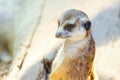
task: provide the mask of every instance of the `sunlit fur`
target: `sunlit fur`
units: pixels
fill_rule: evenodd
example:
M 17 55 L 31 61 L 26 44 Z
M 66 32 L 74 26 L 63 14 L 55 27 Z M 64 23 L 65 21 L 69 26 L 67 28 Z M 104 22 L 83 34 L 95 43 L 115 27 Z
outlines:
M 59 21 L 59 25 L 58 29 L 56 33 L 58 38 L 66 39 L 65 40 L 63 46 L 62 46 L 57 55 L 57 56 L 53 62 L 52 67 L 52 71 L 50 75 L 50 80 L 96 80 L 96 78 L 94 72 L 94 65 L 95 49 L 95 45 L 94 41 L 92 37 L 91 31 L 90 29 L 88 30 L 85 29 L 83 24 L 87 21 L 89 21 L 88 17 L 87 16 L 84 12 L 72 9 L 66 11 L 60 16 Z M 64 30 L 64 28 L 66 24 L 75 24 L 76 26 L 70 31 Z M 61 35 L 58 35 L 59 34 Z

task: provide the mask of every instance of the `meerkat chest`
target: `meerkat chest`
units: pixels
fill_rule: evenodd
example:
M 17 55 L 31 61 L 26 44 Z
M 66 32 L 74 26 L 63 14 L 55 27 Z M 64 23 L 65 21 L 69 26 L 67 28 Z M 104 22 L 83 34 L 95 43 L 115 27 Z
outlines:
M 84 63 L 84 59 L 83 61 L 82 58 L 77 57 L 72 59 L 61 56 L 57 56 L 53 64 L 52 74 L 54 78 L 55 77 L 56 80 L 63 78 L 63 79 L 68 80 L 83 80 L 79 78 L 83 77 L 82 78 L 87 78 L 88 73 L 90 69 L 91 64 L 90 66 L 89 63 Z M 85 80 L 87 79 L 83 79 Z
M 70 45 L 63 45 L 59 51 L 56 58 L 55 58 L 55 60 L 53 61 L 53 65 L 52 66 L 53 66 L 52 68 L 56 69 L 55 68 L 58 68 L 58 66 L 63 65 L 65 63 L 66 65 L 69 65 L 69 64 L 67 64 L 69 60 L 72 60 L 72 58 L 78 57 L 79 56 L 79 57 L 82 56 L 82 54 L 84 54 L 83 50 L 84 51 L 84 48 L 85 48 L 85 43 L 83 42 L 81 43 L 82 42 L 74 43 L 74 44 L 70 44 Z M 66 62 L 66 63 L 65 62 Z

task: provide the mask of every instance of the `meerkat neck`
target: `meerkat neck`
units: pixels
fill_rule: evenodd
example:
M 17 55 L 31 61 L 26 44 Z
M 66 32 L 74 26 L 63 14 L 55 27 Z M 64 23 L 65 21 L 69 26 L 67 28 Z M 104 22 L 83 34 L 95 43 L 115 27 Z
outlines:
M 83 55 L 86 53 L 84 51 L 88 49 L 91 41 L 92 39 L 93 41 L 92 37 L 91 32 L 85 39 L 79 40 L 75 41 L 77 40 L 73 41 L 75 40 L 71 40 L 69 39 L 65 40 L 64 44 L 64 48 L 65 54 L 63 54 L 67 57 L 71 58 L 72 57 L 73 58 L 77 56 Z M 69 56 L 68 57 L 68 55 L 69 55 Z

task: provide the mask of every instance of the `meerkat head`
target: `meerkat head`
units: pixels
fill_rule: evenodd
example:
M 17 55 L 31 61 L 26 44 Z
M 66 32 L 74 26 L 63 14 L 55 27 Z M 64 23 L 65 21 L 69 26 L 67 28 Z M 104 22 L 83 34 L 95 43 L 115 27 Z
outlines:
M 58 38 L 69 39 L 76 39 L 77 38 L 82 39 L 88 36 L 90 29 L 91 25 L 91 21 L 90 23 L 88 16 L 83 12 L 78 10 L 72 9 L 66 11 L 59 17 L 58 22 L 58 29 L 56 33 L 56 37 Z

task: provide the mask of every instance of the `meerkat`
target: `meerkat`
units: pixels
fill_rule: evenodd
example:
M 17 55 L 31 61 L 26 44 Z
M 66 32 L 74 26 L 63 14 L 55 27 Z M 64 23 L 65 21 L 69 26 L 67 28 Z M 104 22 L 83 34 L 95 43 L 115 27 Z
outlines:
M 55 36 L 58 38 L 64 39 L 65 40 L 64 43 L 58 53 L 52 64 L 52 70 L 49 77 L 49 80 L 96 80 L 95 74 L 94 71 L 94 66 L 95 48 L 95 43 L 91 33 L 91 22 L 88 17 L 85 13 L 79 10 L 71 9 L 64 12 L 63 13 L 59 18 L 58 21 L 58 29 Z

